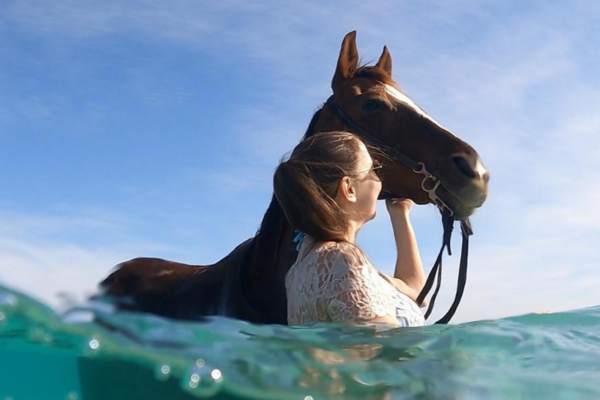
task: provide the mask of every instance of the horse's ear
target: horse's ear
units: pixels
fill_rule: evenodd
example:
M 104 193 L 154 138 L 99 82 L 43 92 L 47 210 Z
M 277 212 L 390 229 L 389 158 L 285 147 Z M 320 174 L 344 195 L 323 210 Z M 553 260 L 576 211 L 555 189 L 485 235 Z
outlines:
M 332 82 L 332 88 L 335 88 L 342 84 L 343 80 L 353 76 L 358 65 L 358 53 L 356 45 L 356 31 L 352 31 L 345 36 L 343 40 L 336 70 Z
M 380 56 L 379 60 L 376 65 L 378 67 L 383 70 L 391 76 L 392 74 L 392 61 L 391 56 L 387 48 L 387 46 L 384 46 L 382 55 Z

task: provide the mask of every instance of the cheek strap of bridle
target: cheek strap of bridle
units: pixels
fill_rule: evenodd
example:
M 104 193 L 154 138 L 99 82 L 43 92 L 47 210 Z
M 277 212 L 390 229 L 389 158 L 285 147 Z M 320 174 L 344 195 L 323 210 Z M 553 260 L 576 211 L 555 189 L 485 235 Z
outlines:
M 436 288 L 430 300 L 425 318 L 429 317 L 432 311 L 441 286 L 442 270 L 442 257 L 445 248 L 451 256 L 450 245 L 454 222 L 453 211 L 438 197 L 436 192 L 440 182 L 435 176 L 428 172 L 423 163 L 417 162 L 396 149 L 389 146 L 367 132 L 346 115 L 337 105 L 332 96 L 325 102 L 332 112 L 347 126 L 356 134 L 372 144 L 378 147 L 391 158 L 411 168 L 415 173 L 424 175 L 421 187 L 441 211 L 444 232 L 442 245 L 432 269 L 424 286 L 417 299 L 417 304 L 421 305 L 433 286 L 433 282 L 437 279 Z M 466 284 L 469 241 L 469 236 L 473 234 L 469 218 L 460 219 L 461 226 L 462 244 L 456 295 L 448 312 L 435 324 L 447 324 L 455 313 L 462 298 Z M 453 193 L 447 190 L 447 192 L 455 197 Z M 432 187 L 426 187 L 431 183 Z

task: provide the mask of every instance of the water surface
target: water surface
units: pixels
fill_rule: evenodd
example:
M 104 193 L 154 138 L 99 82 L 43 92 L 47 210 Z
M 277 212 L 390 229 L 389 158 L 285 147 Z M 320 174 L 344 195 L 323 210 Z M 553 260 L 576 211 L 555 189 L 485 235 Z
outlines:
M 304 327 L 261 326 L 219 317 L 196 323 L 169 320 L 146 314 L 111 312 L 108 307 L 75 308 L 60 316 L 43 304 L 16 292 L 0 287 L 0 400 L 109 400 L 218 398 L 223 399 L 462 399 L 600 399 L 600 307 L 553 314 L 535 315 L 447 326 L 386 330 L 338 325 L 316 325 Z

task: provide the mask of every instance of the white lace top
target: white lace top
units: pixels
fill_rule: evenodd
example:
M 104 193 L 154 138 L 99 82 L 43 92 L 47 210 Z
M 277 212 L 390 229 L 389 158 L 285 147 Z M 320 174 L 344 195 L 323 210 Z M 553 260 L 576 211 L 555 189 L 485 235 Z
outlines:
M 288 271 L 285 282 L 288 302 L 288 325 L 295 325 L 319 322 L 352 321 L 365 321 L 384 316 L 396 316 L 401 326 L 424 326 L 423 313 L 414 301 L 395 287 L 388 276 L 374 268 L 358 248 L 348 243 L 328 243 L 315 249 L 315 240 L 309 236 L 306 236 L 297 260 Z

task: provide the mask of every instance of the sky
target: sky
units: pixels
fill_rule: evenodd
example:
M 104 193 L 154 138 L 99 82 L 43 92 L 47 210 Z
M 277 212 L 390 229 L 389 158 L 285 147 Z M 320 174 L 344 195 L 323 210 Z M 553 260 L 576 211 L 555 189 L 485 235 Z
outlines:
M 226 0 L 119 1 L 115 0 L 2 0 L 0 8 L 0 284 L 22 291 L 60 310 L 96 292 L 96 284 L 120 262 L 143 255 L 196 264 L 213 264 L 255 233 L 272 195 L 272 174 L 281 157 L 298 143 L 315 111 L 331 93 L 330 84 L 344 34 L 356 29 L 359 53 L 364 61 L 376 61 L 386 44 L 393 58 L 394 78 L 418 105 L 478 151 L 491 175 L 489 200 L 474 214 L 467 289 L 453 323 L 541 312 L 555 312 L 600 305 L 600 207 L 600 27 L 600 5 L 587 1 L 404 1 L 396 0 L 301 2 Z M 389 218 L 381 201 L 376 219 L 363 227 L 357 240 L 378 268 L 392 274 L 396 256 Z M 427 272 L 441 244 L 442 229 L 438 211 L 430 205 L 414 207 L 411 216 Z M 460 247 L 459 235 L 455 235 L 453 256 L 444 260 L 444 285 L 431 320 L 444 314 L 454 295 Z

